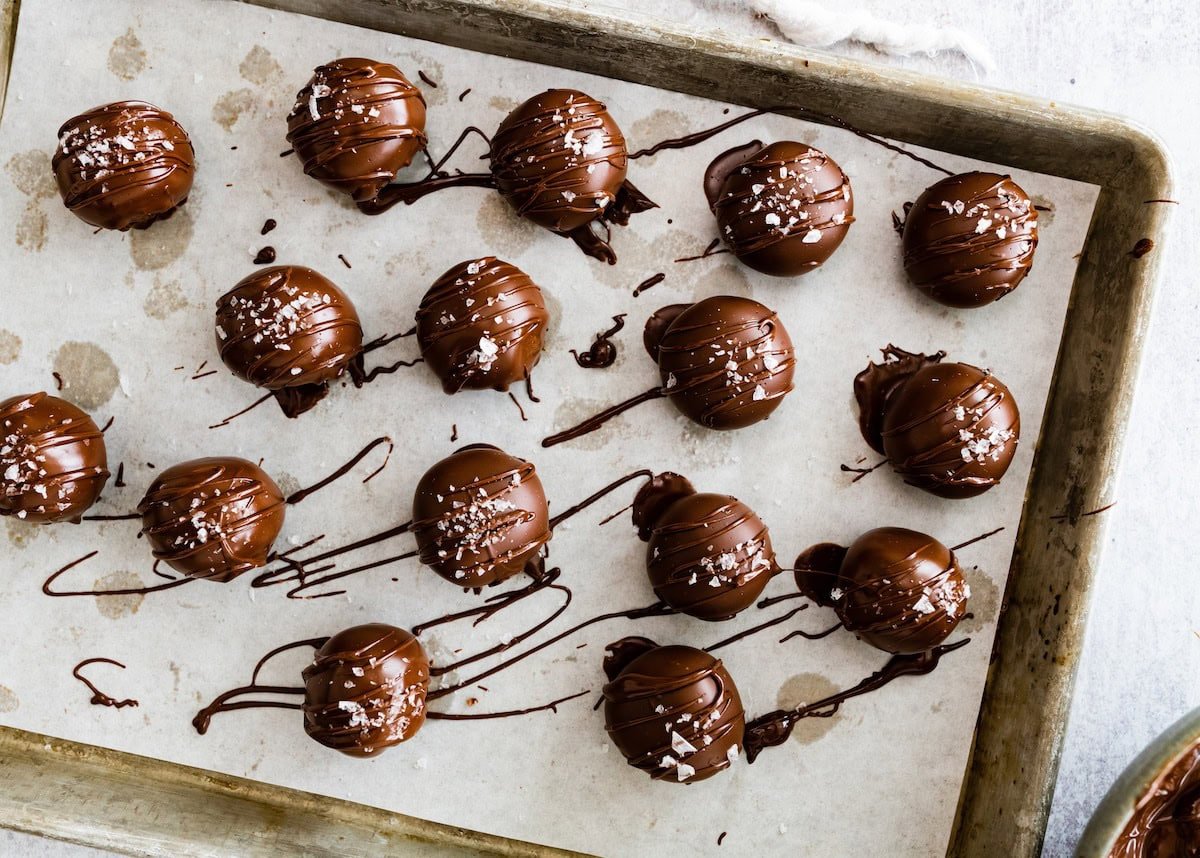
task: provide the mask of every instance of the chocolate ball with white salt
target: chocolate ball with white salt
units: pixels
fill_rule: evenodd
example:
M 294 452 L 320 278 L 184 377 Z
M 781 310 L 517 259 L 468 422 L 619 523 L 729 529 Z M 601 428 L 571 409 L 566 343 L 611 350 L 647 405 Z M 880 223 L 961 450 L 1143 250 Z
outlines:
M 188 134 L 169 112 L 143 101 L 122 101 L 96 107 L 65 122 L 58 132 L 59 142 L 51 163 L 64 205 L 84 222 L 99 228 L 116 230 L 143 229 L 171 215 L 188 200 L 195 172 L 195 154 Z
M 893 654 L 926 652 L 943 643 L 965 617 L 970 590 L 954 552 L 932 536 L 905 528 L 881 527 L 863 534 L 847 548 L 828 543 L 817 544 L 799 556 L 795 564 L 795 578 L 800 591 L 817 603 L 835 610 L 844 627 L 872 646 Z
M 329 384 L 347 371 L 362 351 L 363 335 L 360 319 L 349 297 L 326 277 L 307 267 L 286 265 L 260 269 L 249 275 L 217 301 L 215 325 L 216 339 L 221 359 L 237 376 L 272 393 L 287 417 L 295 417 L 316 405 L 328 392 Z
M 647 638 L 631 637 L 610 644 L 602 667 L 610 681 L 603 688 L 605 726 L 608 735 L 630 765 L 648 774 L 653 780 L 685 784 L 703 781 L 729 768 L 741 756 L 746 717 L 735 683 L 719 658 L 689 646 L 661 646 Z
M 943 362 L 944 352 L 926 355 L 889 346 L 883 350 L 885 359 L 881 364 L 872 363 L 854 379 L 854 390 L 859 408 L 860 429 L 865 440 L 885 457 L 905 482 L 941 497 L 956 499 L 975 497 L 998 484 L 1014 458 L 1020 434 L 1020 415 L 1011 391 L 989 371 L 964 363 Z
M 430 675 L 429 661 L 419 641 L 409 631 L 386 624 L 373 623 L 349 628 L 331 637 L 316 651 L 313 662 L 303 672 L 305 691 L 302 709 L 306 733 L 320 744 L 354 757 L 371 757 L 416 735 L 426 719 L 426 697 Z
M 237 457 L 209 457 L 189 461 L 167 468 L 156 477 L 137 507 L 142 519 L 142 530 L 156 558 L 186 576 L 224 583 L 266 564 L 285 517 L 285 499 L 275 482 L 256 464 Z
M 656 475 L 641 488 L 633 503 L 633 519 L 647 545 L 646 570 L 656 595 L 676 611 L 704 620 L 717 621 L 731 618 L 754 603 L 772 577 L 780 572 L 766 525 L 746 504 L 728 495 L 696 492 L 689 481 L 677 474 L 668 472 Z
M 704 178 L 704 193 L 717 222 L 721 239 L 741 262 L 760 272 L 780 278 L 805 274 L 825 262 L 841 244 L 854 220 L 853 196 L 849 180 L 835 161 L 817 148 L 791 141 L 780 141 L 767 145 L 754 141 L 719 154 L 707 168 Z
M 110 474 L 107 468 L 106 448 L 102 432 L 91 417 L 72 403 L 44 392 L 15 396 L 0 402 L 0 516 L 9 516 L 32 523 L 79 522 L 82 516 L 98 499 Z
M 431 467 L 418 482 L 413 501 L 413 529 L 421 561 L 447 580 L 466 588 L 478 588 L 499 583 L 536 566 L 542 550 L 551 537 L 547 499 L 534 465 L 491 445 L 479 444 L 464 447 Z
M 526 380 L 540 359 L 546 327 L 549 317 L 541 290 L 524 271 L 507 262 L 489 256 L 459 263 L 439 277 L 425 295 L 416 313 L 416 332 L 423 360 L 439 377 L 446 392 L 452 394 L 464 389 L 490 389 L 505 391 L 515 382 Z

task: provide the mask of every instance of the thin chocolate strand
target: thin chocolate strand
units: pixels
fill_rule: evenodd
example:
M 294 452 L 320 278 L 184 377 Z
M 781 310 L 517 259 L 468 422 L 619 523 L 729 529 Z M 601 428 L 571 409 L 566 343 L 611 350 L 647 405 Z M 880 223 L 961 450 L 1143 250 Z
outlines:
M 189 577 L 181 577 L 171 580 L 166 584 L 137 588 L 125 588 L 109 590 L 55 591 L 50 589 L 52 584 L 60 577 L 70 570 L 97 555 L 98 551 L 94 550 L 69 563 L 52 574 L 43 582 L 41 590 L 45 595 L 55 597 L 84 596 L 104 596 L 141 595 L 170 589 L 199 580 Z
M 654 475 L 652 471 L 642 469 L 623 476 L 597 491 L 582 501 L 569 508 L 558 515 L 550 518 L 549 523 L 549 529 L 553 530 L 559 524 L 590 506 L 623 485 L 635 479 L 641 478 L 646 479 L 652 479 Z
M 389 436 L 381 436 L 371 441 L 343 466 L 339 468 L 330 475 L 309 487 L 300 489 L 293 493 L 286 499 L 286 503 L 290 505 L 298 504 L 306 498 L 314 494 L 348 473 L 367 455 L 374 449 L 382 444 L 386 444 L 388 448 L 384 463 L 363 481 L 365 483 L 385 467 L 395 446 Z
M 561 576 L 561 570 L 557 567 L 548 571 L 540 578 L 536 578 L 529 584 L 521 588 L 492 596 L 485 600 L 485 604 L 450 614 L 414 625 L 411 629 L 413 635 L 419 637 L 423 632 L 435 627 L 473 616 L 478 617 L 471 625 L 476 626 L 490 618 L 509 606 L 533 594 L 555 582 Z
M 995 529 L 953 546 L 949 550 L 955 551 L 988 538 L 1005 530 L 1004 526 Z
M 590 693 L 590 688 L 585 690 L 556 700 L 549 703 L 524 709 L 485 713 L 449 713 L 427 712 L 426 718 L 432 720 L 451 720 L 456 721 L 481 720 L 519 716 L 548 710 L 557 714 L 557 706 Z
M 784 643 L 796 637 L 800 637 L 809 640 L 818 640 L 828 636 L 843 628 L 840 622 L 821 632 L 811 633 L 800 630 L 794 630 L 779 640 L 779 643 Z
M 215 424 L 206 427 L 210 429 L 220 428 L 228 425 L 237 418 L 247 413 L 263 403 L 270 399 L 275 395 L 275 391 L 270 391 L 262 397 L 243 409 Z
M 805 598 L 805 594 L 800 592 L 793 592 L 771 597 L 767 597 L 760 600 L 756 606 L 760 610 L 788 600 L 799 598 Z M 794 570 L 786 569 L 781 569 L 780 572 L 794 572 Z M 801 610 L 807 609 L 808 605 L 801 606 Z
M 805 605 L 793 609 L 784 614 L 766 621 L 715 643 L 704 648 L 706 652 L 711 652 L 746 638 L 756 633 L 784 622 L 805 608 Z
M 116 521 L 139 520 L 142 518 L 141 513 L 131 513 L 127 514 L 107 515 L 86 515 L 82 516 L 82 520 L 93 521 Z
M 398 340 L 415 335 L 416 331 L 415 326 L 406 331 L 393 335 L 383 335 L 368 343 L 363 346 L 358 354 L 363 355 L 384 347 Z
M 654 387 L 628 400 L 610 407 L 589 418 L 576 426 L 545 438 L 541 443 L 542 447 L 547 448 L 581 436 L 597 429 L 614 417 L 638 405 L 668 395 L 663 387 Z
M 314 578 L 310 576 L 335 568 L 333 564 L 314 570 L 304 570 L 298 579 L 301 583 L 286 593 L 286 598 L 306 600 L 331 597 L 346 594 L 345 590 L 330 591 L 313 595 L 301 595 L 305 590 L 312 589 L 327 583 L 418 556 L 420 552 L 412 550 L 319 577 Z
M 372 382 L 381 375 L 394 373 L 400 369 L 412 367 L 425 362 L 423 358 L 419 357 L 409 361 L 400 360 L 390 365 L 381 365 L 366 371 L 360 353 L 349 365 L 349 373 L 352 382 L 357 389 Z
M 140 702 L 135 699 L 118 700 L 102 692 L 86 677 L 80 673 L 81 669 L 91 664 L 102 663 L 114 665 L 124 670 L 126 666 L 122 663 L 112 659 L 103 657 L 96 657 L 86 659 L 78 663 L 72 670 L 73 677 L 80 681 L 93 693 L 89 702 L 93 705 L 99 705 L 120 709 L 126 707 L 137 707 Z

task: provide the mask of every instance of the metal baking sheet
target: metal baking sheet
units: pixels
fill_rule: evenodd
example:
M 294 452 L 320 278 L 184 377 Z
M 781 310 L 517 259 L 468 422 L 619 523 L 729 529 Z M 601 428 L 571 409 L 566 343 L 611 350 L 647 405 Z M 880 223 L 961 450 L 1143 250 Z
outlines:
M 1125 249 L 1159 231 L 1164 208 L 1143 201 L 1168 196 L 1165 166 L 1153 142 L 1116 121 L 760 45 L 718 44 L 540 3 L 286 3 L 356 23 L 748 104 L 792 103 L 837 113 L 867 130 L 1077 181 L 1015 173 L 1048 212 L 1034 274 L 1013 297 L 982 313 L 952 314 L 920 300 L 903 282 L 888 214 L 937 175 L 838 131 L 771 116 L 704 147 L 635 163 L 630 177 L 664 206 L 614 234 L 620 264 L 610 269 L 585 259 L 568 243 L 514 221 L 487 191 L 448 192 L 419 206 L 367 221 L 281 160 L 283 117 L 312 66 L 337 55 L 369 54 L 432 77 L 430 137 L 448 142 L 465 123 L 491 127 L 517 102 L 542 87 L 576 85 L 607 101 L 634 146 L 725 119 L 719 102 L 229 3 L 104 4 L 105 13 L 62 20 L 46 0 L 24 0 L 0 145 L 10 180 L 0 191 L 13 239 L 6 245 L 6 387 L 50 387 L 57 368 L 77 402 L 116 420 L 108 442 L 130 485 L 105 499 L 115 511 L 133 506 L 157 465 L 214 452 L 260 457 L 283 483 L 309 483 L 381 431 L 402 442 L 392 467 L 365 488 L 347 480 L 293 511 L 284 538 L 362 533 L 364 507 L 380 525 L 402 518 L 416 477 L 450 449 L 454 422 L 464 442 L 488 439 L 537 462 L 557 509 L 632 466 L 674 467 L 708 489 L 736 493 L 763 515 L 784 560 L 813 540 L 846 539 L 882 522 L 925 528 L 952 543 L 1003 524 L 1007 531 L 971 548 L 975 642 L 930 676 L 861 700 L 753 765 L 690 789 L 651 784 L 606 748 L 600 717 L 577 703 L 552 716 L 474 725 L 430 724 L 417 739 L 368 764 L 340 758 L 305 740 L 296 717 L 271 711 L 223 716 L 203 740 L 187 724 L 199 701 L 237 682 L 270 646 L 374 618 L 407 625 L 470 601 L 415 565 L 354 580 L 348 599 L 294 604 L 276 592 L 200 585 L 140 600 L 46 600 L 37 590 L 43 575 L 94 546 L 103 549 L 82 582 L 149 579 L 144 547 L 123 524 L 35 530 L 6 522 L 3 598 L 21 609 L 0 640 L 15 657 L 0 669 L 2 721 L 12 727 L 328 795 L 421 818 L 600 854 L 678 847 L 743 851 L 791 848 L 900 854 L 984 854 L 990 838 L 1030 855 L 1040 835 L 1103 516 L 1077 517 L 1107 500 L 1156 256 L 1132 262 Z M 536 376 L 543 400 L 524 425 L 503 396 L 445 397 L 420 369 L 360 391 L 344 390 L 296 423 L 262 408 L 217 434 L 204 426 L 253 399 L 253 392 L 224 373 L 190 382 L 191 370 L 214 358 L 211 301 L 249 270 L 252 251 L 267 242 L 350 290 L 371 333 L 402 328 L 431 279 L 462 256 L 495 252 L 524 267 L 549 293 L 555 333 Z M 1020 399 L 1026 440 L 1003 487 L 963 506 L 920 496 L 881 472 L 853 486 L 836 467 L 863 454 L 849 403 L 849 379 L 887 340 L 994 367 Z M 800 384 L 771 422 L 730 436 L 698 432 L 662 403 L 639 408 L 602 435 L 546 452 L 536 440 L 593 408 L 654 383 L 653 369 L 636 348 L 639 322 L 662 303 L 724 292 L 752 295 L 778 309 L 802 348 Z M 676 265 L 669 259 L 701 250 L 713 232 L 696 185 L 711 154 L 750 136 L 797 136 L 834 154 L 855 182 L 859 222 L 830 264 L 795 284 L 763 279 L 723 258 Z M 195 138 L 203 159 L 196 190 L 184 213 L 142 235 L 93 236 L 58 205 L 45 168 L 59 121 L 82 108 L 118 97 L 143 97 L 172 109 Z M 752 713 L 851 683 L 883 662 L 880 654 L 842 635 L 778 647 L 767 637 L 724 652 Z M 602 644 L 628 631 L 702 646 L 762 617 L 712 627 L 678 618 L 603 627 L 488 686 L 480 707 L 499 708 L 598 685 Z M 554 555 L 578 593 L 571 617 L 649 601 L 638 542 L 620 523 L 597 529 L 598 510 L 555 535 Z M 256 808 L 293 821 L 311 797 L 50 741 L 38 771 L 85 789 L 72 764 L 172 780 L 175 794 Z M 73 829 L 29 796 L 30 778 L 12 778 L 3 799 L 26 810 L 12 823 L 113 846 L 115 826 L 140 830 L 140 815 L 87 815 Z M 109 682 L 143 700 L 135 711 L 93 710 L 69 669 L 80 657 L 121 657 L 131 668 Z M 622 364 L 606 374 L 576 369 L 565 349 L 583 346 L 613 312 L 631 313 Z M 974 755 L 962 780 L 1047 388 L 1051 393 Z M 390 817 L 400 840 L 412 833 L 461 846 L 461 832 L 330 802 L 350 832 L 372 831 Z M 187 843 L 246 843 L 250 813 L 190 822 Z M 441 646 L 489 643 L 546 608 L 533 606 Z M 9 770 L 43 742 L 10 729 L 0 759 Z M 93 45 L 70 53 L 60 74 L 44 75 L 52 44 Z M 669 279 L 635 301 L 632 286 L 660 269 Z M 481 837 L 471 847 L 511 851 L 527 847 Z M 269 240 L 257 234 L 266 216 L 281 222 Z M 160 830 L 138 848 L 179 842 Z M 979 163 L 937 154 L 951 168 Z M 808 629 L 828 618 L 801 614 Z

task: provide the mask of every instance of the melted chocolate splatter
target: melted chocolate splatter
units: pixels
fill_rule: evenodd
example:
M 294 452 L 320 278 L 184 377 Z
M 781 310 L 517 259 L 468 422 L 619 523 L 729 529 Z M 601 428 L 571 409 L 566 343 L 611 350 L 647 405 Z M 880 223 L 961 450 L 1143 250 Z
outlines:
M 276 250 L 271 246 L 266 246 L 259 250 L 253 260 L 253 264 L 258 265 L 264 265 L 276 262 Z
M 115 660 L 102 657 L 93 657 L 80 662 L 72 669 L 72 675 L 81 682 L 93 693 L 89 702 L 93 705 L 99 705 L 119 709 L 127 707 L 137 707 L 140 703 L 135 699 L 118 700 L 102 692 L 87 678 L 80 673 L 81 669 L 91 664 L 102 663 L 114 665 L 124 670 L 125 665 Z
M 618 352 L 616 344 L 610 338 L 623 329 L 626 314 L 620 314 L 612 317 L 614 324 L 607 330 L 597 334 L 594 341 L 587 351 L 581 355 L 574 348 L 570 352 L 579 366 L 586 368 L 608 368 L 615 362 Z
M 266 235 L 277 227 L 277 224 L 276 220 L 268 218 L 264 223 L 261 229 L 260 235 Z
M 658 272 L 640 283 L 633 291 L 633 297 L 637 297 L 644 292 L 666 279 L 666 273 Z

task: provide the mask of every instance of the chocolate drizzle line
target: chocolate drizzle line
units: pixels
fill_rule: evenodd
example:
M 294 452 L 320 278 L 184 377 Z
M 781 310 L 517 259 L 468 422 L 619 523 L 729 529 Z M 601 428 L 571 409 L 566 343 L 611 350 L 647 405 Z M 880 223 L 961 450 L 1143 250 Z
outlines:
M 422 81 L 428 85 L 433 88 L 438 88 L 438 84 L 427 75 L 423 70 L 418 70 L 418 76 Z
M 1077 518 L 1090 517 L 1107 511 L 1115 506 L 1117 501 L 1108 504 L 1092 510 L 1080 513 Z M 1072 520 L 1070 513 L 1063 513 L 1050 516 L 1050 519 L 1054 521 L 1067 521 Z
M 380 215 L 399 203 L 410 205 L 427 195 L 447 187 L 469 186 L 474 187 L 497 188 L 492 173 L 466 173 L 458 172 L 454 175 L 447 174 L 441 169 L 471 133 L 476 134 L 491 146 L 491 140 L 485 132 L 474 126 L 468 126 L 462 132 L 443 157 L 433 164 L 428 174 L 419 181 L 408 183 L 396 183 L 385 186 L 374 199 L 358 202 L 358 209 L 368 215 Z
M 579 366 L 585 368 L 608 368 L 615 362 L 618 352 L 616 344 L 610 338 L 624 328 L 626 314 L 622 313 L 612 317 L 614 325 L 606 330 L 597 334 L 592 344 L 586 352 L 581 355 L 575 350 L 571 348 L 570 352 Z M 666 276 L 661 274 L 656 276 L 658 280 L 651 279 L 646 283 L 658 282 Z M 634 296 L 639 293 L 635 289 Z
M 126 514 L 116 514 L 108 515 L 100 514 L 86 515 L 82 516 L 82 520 L 93 521 L 113 521 L 140 520 L 142 516 L 137 512 Z
M 665 389 L 656 386 L 632 398 L 603 410 L 574 427 L 552 435 L 544 439 L 541 443 L 542 448 L 547 448 L 581 436 L 596 430 L 611 419 L 628 410 L 645 402 L 667 396 Z
M 380 436 L 369 443 L 344 465 L 325 478 L 309 487 L 298 490 L 287 497 L 286 503 L 290 505 L 297 504 L 345 475 L 376 447 L 386 444 L 388 448 L 384 461 L 379 467 L 362 480 L 364 484 L 368 482 L 385 468 L 390 460 L 390 456 L 394 449 L 394 445 L 391 438 L 386 436 Z
M 331 591 L 315 595 L 300 595 L 305 591 L 327 583 L 417 556 L 418 552 L 408 551 L 346 569 L 333 572 L 334 563 L 317 564 L 362 548 L 383 542 L 395 536 L 408 532 L 413 524 L 409 521 L 381 532 L 329 550 L 309 558 L 295 558 L 292 553 L 314 544 L 320 537 L 290 551 L 275 555 L 272 559 L 279 564 L 257 574 L 251 581 L 251 588 L 261 588 L 288 583 L 299 582 L 285 594 L 290 599 L 307 599 L 324 598 L 345 594 L 345 590 Z
M 557 706 L 590 693 L 590 688 L 574 694 L 560 698 L 549 703 L 523 709 L 484 713 L 451 713 L 427 712 L 426 717 L 432 720 L 452 720 L 456 721 L 477 720 L 483 720 L 518 716 L 543 711 L 551 711 L 557 714 Z
M 800 106 L 780 105 L 752 111 L 713 127 L 677 138 L 670 138 L 629 155 L 630 160 L 655 154 L 663 149 L 682 149 L 704 142 L 725 130 L 748 120 L 767 114 L 778 113 L 834 126 L 911 159 L 932 169 L 950 176 L 956 175 L 952 172 L 895 144 L 857 128 L 836 116 L 815 111 Z
M 118 464 L 118 467 L 114 482 L 114 488 L 123 488 L 127 485 L 124 481 L 124 465 L 123 461 Z
M 1005 527 L 1000 527 L 975 537 L 953 546 L 949 550 L 955 551 L 986 539 L 1003 531 Z
M 508 391 L 507 395 L 518 409 L 522 422 L 527 422 L 528 419 L 522 406 L 512 391 Z
M 391 374 L 402 368 L 408 368 L 424 362 L 423 358 L 419 357 L 409 361 L 401 360 L 389 365 L 382 365 L 367 371 L 364 367 L 362 359 L 362 351 L 349 363 L 348 370 L 354 385 L 359 388 L 366 384 L 373 382 L 378 376 L 385 374 Z
M 462 102 L 465 98 L 473 89 L 469 87 L 459 94 L 458 99 L 459 102 Z
M 209 429 L 221 428 L 228 425 L 235 419 L 247 413 L 270 399 L 275 395 L 275 391 L 270 391 L 245 408 L 226 418 L 217 423 L 208 426 Z
M 725 249 L 716 249 L 720 243 L 720 238 L 714 238 L 706 247 L 703 252 L 697 255 L 682 257 L 674 259 L 673 262 L 678 263 L 698 260 L 707 258 L 714 255 L 729 253 L 732 251 Z
M 64 386 L 64 382 L 62 377 L 60 373 L 55 370 L 52 374 L 55 381 L 56 389 L 58 391 L 62 391 Z
M 141 595 L 177 587 L 200 579 L 183 576 L 170 580 L 164 584 L 145 587 L 106 590 L 62 591 L 51 591 L 51 586 L 56 580 L 67 572 L 97 555 L 99 551 L 93 550 L 61 568 L 49 576 L 42 584 L 42 591 L 45 595 L 55 597 L 82 596 L 106 596 Z
M 258 676 L 265 663 L 276 655 L 289 650 L 307 646 L 319 649 L 329 638 L 316 638 L 297 641 L 273 649 L 260 659 L 253 670 L 250 684 L 220 694 L 209 704 L 198 712 L 192 722 L 193 726 L 200 735 L 204 735 L 210 726 L 212 717 L 218 713 L 250 708 L 280 708 L 299 710 L 302 704 L 280 701 L 242 701 L 230 702 L 234 698 L 251 693 L 280 694 L 305 694 L 305 688 L 292 688 L 284 686 L 267 686 L 258 684 Z
M 97 663 L 103 663 L 116 666 L 124 670 L 127 666 L 115 660 L 102 657 L 95 657 L 86 659 L 78 663 L 72 670 L 73 677 L 80 681 L 93 693 L 89 702 L 93 705 L 99 705 L 119 709 L 127 707 L 137 707 L 140 702 L 135 699 L 128 699 L 118 700 L 101 691 L 86 677 L 81 674 L 81 669 L 89 665 Z
M 607 495 L 617 488 L 635 479 L 641 478 L 652 479 L 654 475 L 650 470 L 642 469 L 623 476 L 603 487 L 582 501 L 570 507 L 559 514 L 550 518 L 548 527 L 552 530 L 564 521 L 582 511 Z
M 952 644 L 944 644 L 922 653 L 894 655 L 881 669 L 852 687 L 815 702 L 789 710 L 775 710 L 747 723 L 745 735 L 745 749 L 748 763 L 753 763 L 763 749 L 783 744 L 790 736 L 796 724 L 802 719 L 812 717 L 832 717 L 846 700 L 877 690 L 897 678 L 908 675 L 923 675 L 934 671 L 943 655 L 958 649 L 970 642 L 970 637 Z
M 633 291 L 633 297 L 637 297 L 644 292 L 666 279 L 666 273 L 660 272 L 653 275 L 640 283 Z
M 851 484 L 856 483 L 869 474 L 875 471 L 888 463 L 889 459 L 885 459 L 874 465 L 869 467 L 854 467 L 843 464 L 840 465 L 840 470 L 844 472 L 857 474 L 851 481 Z

